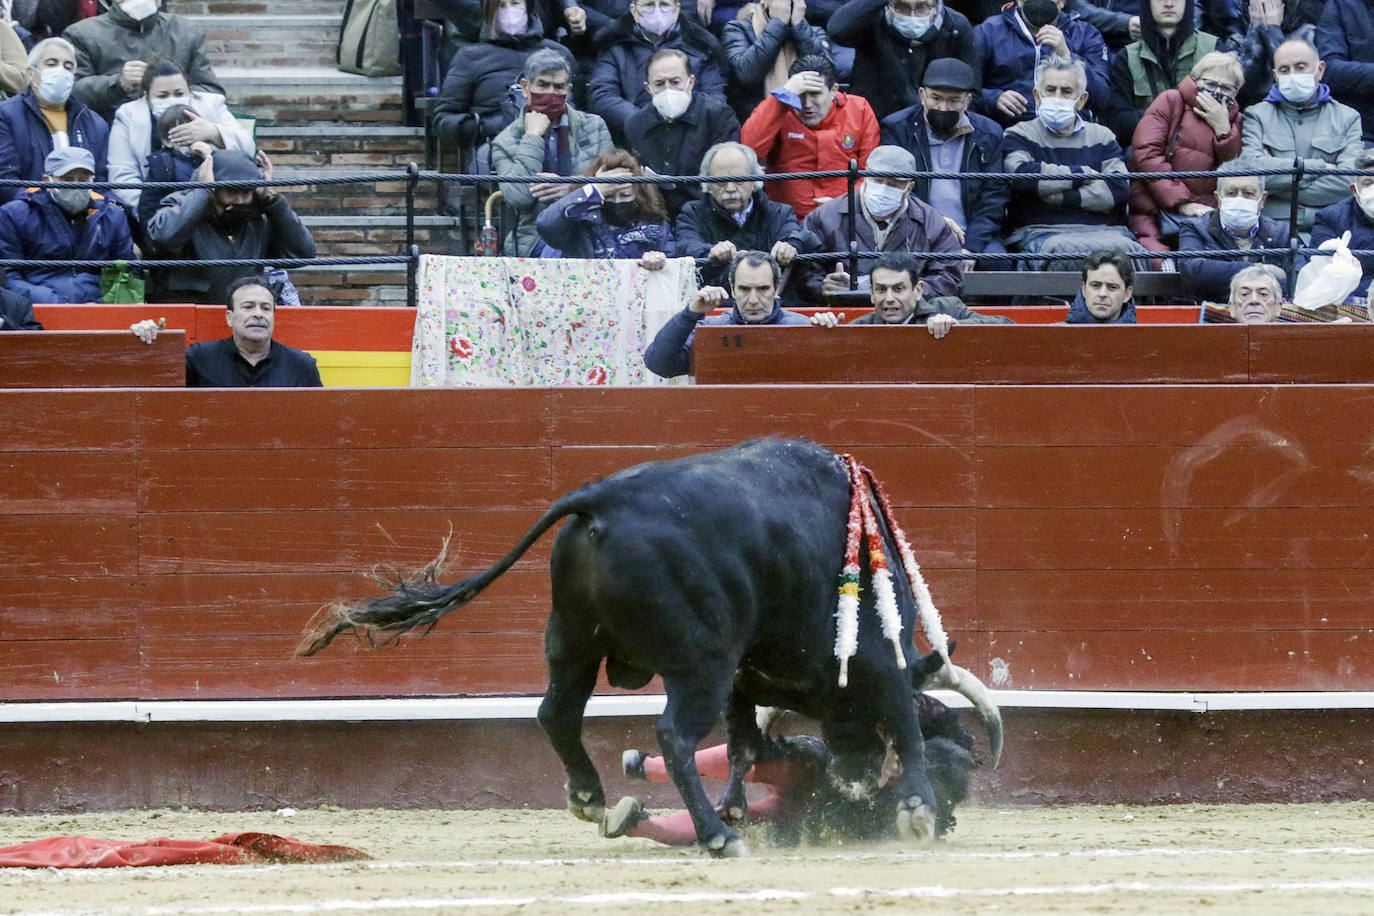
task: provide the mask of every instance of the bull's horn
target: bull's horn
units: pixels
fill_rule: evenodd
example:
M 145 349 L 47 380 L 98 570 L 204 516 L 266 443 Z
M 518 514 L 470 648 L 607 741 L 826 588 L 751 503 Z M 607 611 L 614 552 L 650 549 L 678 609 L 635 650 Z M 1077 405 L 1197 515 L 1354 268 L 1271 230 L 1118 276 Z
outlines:
M 1000 711 L 989 690 L 972 672 L 951 663 L 931 675 L 927 683 L 929 687 L 943 687 L 954 690 L 969 700 L 980 715 L 986 731 L 989 743 L 991 762 L 994 769 L 999 766 L 1003 743 L 1003 725 Z

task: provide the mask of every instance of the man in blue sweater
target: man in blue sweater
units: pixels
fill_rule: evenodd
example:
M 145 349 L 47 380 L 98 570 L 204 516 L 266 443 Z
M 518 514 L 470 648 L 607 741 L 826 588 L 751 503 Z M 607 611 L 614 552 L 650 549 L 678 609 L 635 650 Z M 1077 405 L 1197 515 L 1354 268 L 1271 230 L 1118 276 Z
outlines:
M 1125 226 L 1124 212 L 1128 189 L 1125 172 L 1122 152 L 1110 128 L 1085 121 L 1079 113 L 1087 101 L 1087 77 L 1082 61 L 1059 57 L 1044 59 L 1036 71 L 1034 97 L 1037 118 L 1008 127 L 1003 138 L 1004 171 L 1032 179 L 1013 183 L 1008 211 L 1008 250 L 1065 256 L 1063 261 L 1031 261 L 1026 265 L 1033 269 L 1072 269 L 1083 258 L 1097 250 L 1116 249 L 1131 254 L 1149 255 Z

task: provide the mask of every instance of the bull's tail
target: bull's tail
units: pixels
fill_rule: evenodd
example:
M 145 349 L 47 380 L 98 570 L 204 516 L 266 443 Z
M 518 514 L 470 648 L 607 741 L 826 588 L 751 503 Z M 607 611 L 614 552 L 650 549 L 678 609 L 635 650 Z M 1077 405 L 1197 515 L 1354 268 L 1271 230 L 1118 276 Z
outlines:
M 585 490 L 580 490 L 560 498 L 502 559 L 485 571 L 448 586 L 441 585 L 436 578 L 443 566 L 448 544 L 447 537 L 437 558 L 423 568 L 403 578 L 379 577 L 378 581 L 392 590 L 392 594 L 371 600 L 338 599 L 322 608 L 308 626 L 295 655 L 310 656 L 324 649 L 339 635 L 351 631 L 362 641 L 374 648 L 392 644 L 405 633 L 417 628 L 430 629 L 446 614 L 468 603 L 505 572 L 550 528 L 566 516 L 576 514 L 585 507 Z

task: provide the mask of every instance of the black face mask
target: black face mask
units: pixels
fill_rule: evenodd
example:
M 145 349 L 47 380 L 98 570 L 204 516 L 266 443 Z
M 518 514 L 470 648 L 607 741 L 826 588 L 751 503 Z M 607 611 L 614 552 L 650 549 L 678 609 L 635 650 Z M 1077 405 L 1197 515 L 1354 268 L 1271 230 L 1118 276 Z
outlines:
M 638 215 L 638 202 L 634 200 L 626 201 L 604 201 L 601 207 L 602 217 L 604 221 L 613 225 L 623 226 L 628 224 L 636 219 Z
M 925 114 L 928 124 L 935 133 L 942 135 L 952 132 L 957 126 L 962 116 L 962 112 L 936 109 L 926 109 Z
M 1030 27 L 1031 32 L 1034 33 L 1044 26 L 1055 22 L 1061 13 L 1055 0 L 1024 0 L 1022 7 L 1022 14 Z
M 1229 97 L 1219 91 L 1211 90 L 1202 90 L 1202 92 L 1210 96 L 1227 108 L 1234 108 L 1237 104 L 1235 99 Z
M 218 214 L 218 223 L 227 230 L 232 231 L 239 229 L 260 216 L 260 212 L 256 206 L 250 205 L 234 205 L 227 207 Z

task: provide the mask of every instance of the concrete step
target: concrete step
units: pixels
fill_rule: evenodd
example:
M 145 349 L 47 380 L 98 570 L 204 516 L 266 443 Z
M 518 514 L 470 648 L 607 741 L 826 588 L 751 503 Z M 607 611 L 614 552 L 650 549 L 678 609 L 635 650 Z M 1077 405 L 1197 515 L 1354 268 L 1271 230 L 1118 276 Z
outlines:
M 325 266 L 301 268 L 290 271 L 292 281 L 299 292 L 303 305 L 364 306 L 407 306 L 406 268 L 404 264 L 387 264 L 371 265 L 363 264 L 344 267 Z
M 318 215 L 301 213 L 302 222 L 312 231 L 319 257 L 381 255 L 406 254 L 406 222 L 404 216 L 346 215 Z M 457 255 L 465 253 L 457 219 L 451 216 L 417 215 L 415 221 L 414 242 L 425 254 Z
M 259 147 L 267 151 L 276 165 L 298 168 L 317 168 L 331 166 L 347 167 L 355 170 L 378 169 L 404 169 L 412 162 L 424 166 L 424 129 L 392 125 L 356 126 L 303 122 L 295 124 L 276 124 L 257 128 L 256 137 Z
M 258 118 L 260 125 L 326 123 L 334 122 L 401 125 L 401 77 L 374 78 L 344 73 L 330 67 L 217 67 L 216 72 L 228 95 L 229 108 L 237 115 Z
M 185 17 L 202 28 L 206 36 L 205 49 L 215 69 L 259 67 L 285 68 L 306 67 L 334 67 L 341 19 L 337 12 L 331 15 L 194 15 Z

